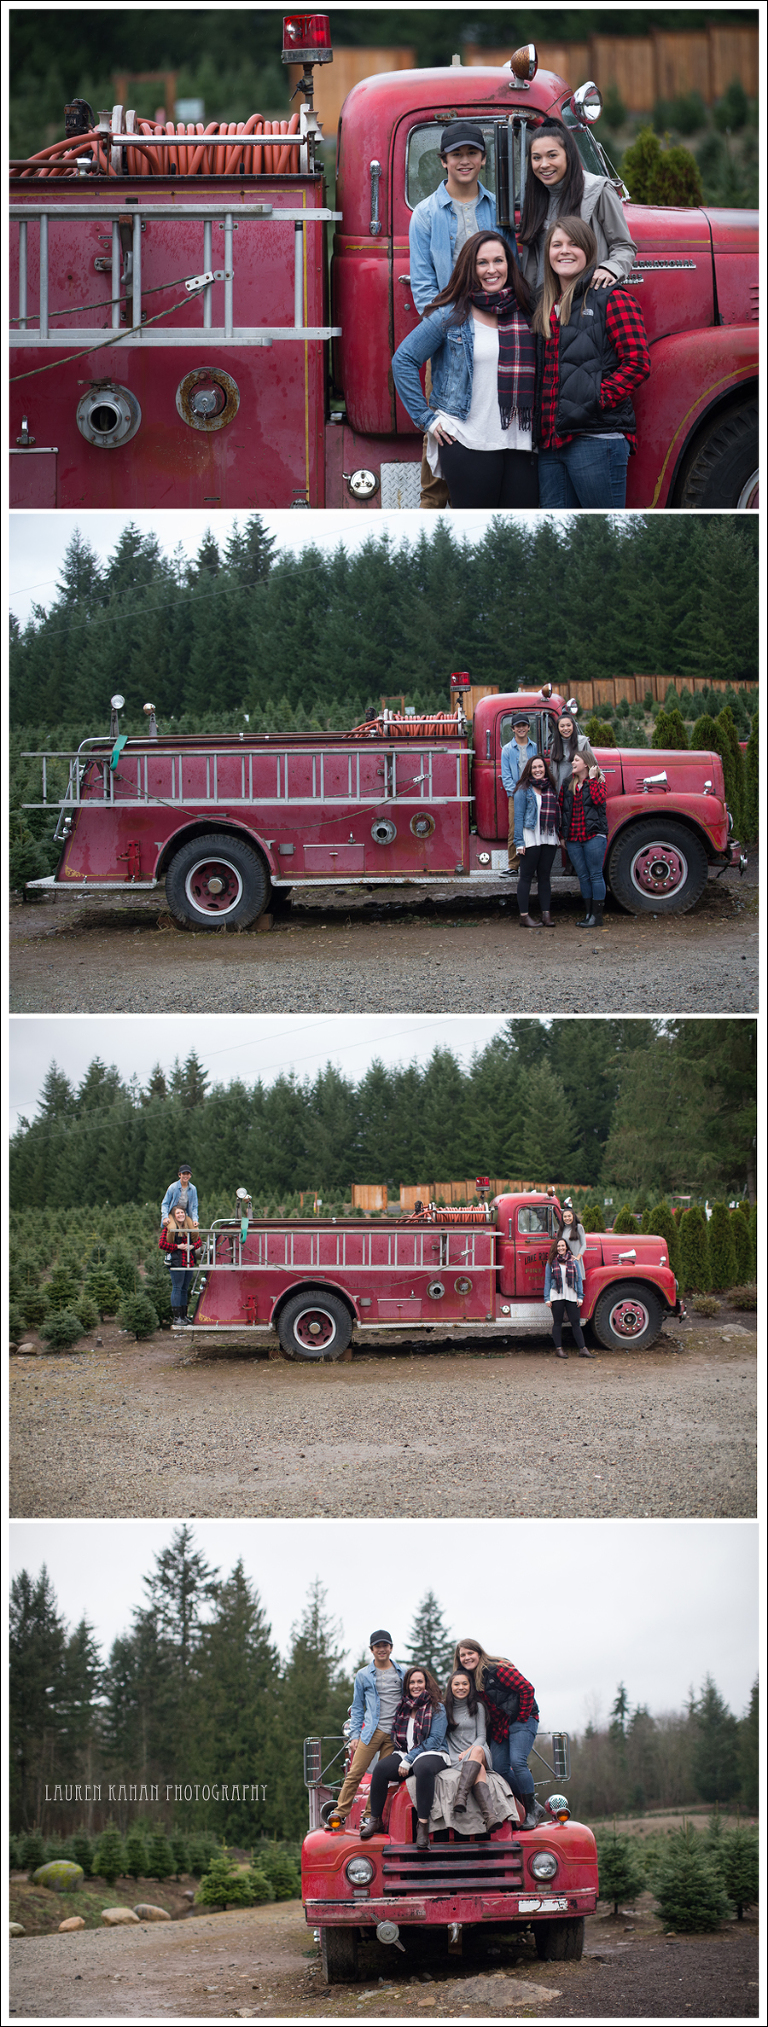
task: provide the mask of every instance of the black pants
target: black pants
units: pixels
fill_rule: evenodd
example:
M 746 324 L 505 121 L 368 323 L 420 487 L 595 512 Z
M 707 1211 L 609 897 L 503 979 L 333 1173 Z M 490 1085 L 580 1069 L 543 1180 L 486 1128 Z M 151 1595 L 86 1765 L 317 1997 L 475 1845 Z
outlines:
M 584 1349 L 584 1341 L 581 1329 L 579 1307 L 575 1301 L 553 1300 L 551 1305 L 552 1311 L 552 1332 L 555 1348 L 560 1350 L 562 1339 L 563 1320 L 569 1323 L 576 1345 L 580 1349 Z
M 532 881 L 536 876 L 540 906 L 543 913 L 549 913 L 551 908 L 551 871 L 558 845 L 541 845 L 537 847 L 525 847 L 523 856 L 519 863 L 519 872 L 517 896 L 519 913 L 528 914 L 530 891 Z
M 456 443 L 449 445 L 442 443 L 440 447 L 440 463 L 449 488 L 452 508 L 530 508 L 539 506 L 538 459 L 532 452 L 517 450 L 476 451 Z
M 418 1755 L 413 1767 L 416 1785 L 416 1805 L 418 1817 L 424 1820 L 428 1819 L 434 1797 L 435 1784 L 438 1773 L 445 1769 L 446 1763 L 440 1754 L 431 1752 Z M 381 1817 L 389 1783 L 399 1783 L 398 1770 L 403 1757 L 402 1753 L 396 1752 L 378 1761 L 371 1778 L 369 1807 L 371 1815 Z

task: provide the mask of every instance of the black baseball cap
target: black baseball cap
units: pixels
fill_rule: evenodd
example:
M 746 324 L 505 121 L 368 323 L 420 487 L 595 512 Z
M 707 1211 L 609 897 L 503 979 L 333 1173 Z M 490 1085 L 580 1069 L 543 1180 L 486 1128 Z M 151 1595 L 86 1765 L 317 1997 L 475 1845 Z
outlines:
M 512 719 L 513 728 L 520 725 L 530 725 L 530 715 L 526 712 L 518 712 Z
M 187 1161 L 180 1163 L 178 1174 L 180 1175 L 186 1173 L 191 1175 L 191 1164 Z
M 382 1629 L 378 1629 L 371 1634 L 369 1644 L 372 1648 L 376 1644 L 385 1642 L 392 1646 L 392 1639 L 391 1634 L 387 1631 Z
M 486 150 L 486 141 L 480 126 L 467 121 L 454 121 L 442 130 L 440 141 L 440 156 L 463 146 L 479 149 L 485 156 Z

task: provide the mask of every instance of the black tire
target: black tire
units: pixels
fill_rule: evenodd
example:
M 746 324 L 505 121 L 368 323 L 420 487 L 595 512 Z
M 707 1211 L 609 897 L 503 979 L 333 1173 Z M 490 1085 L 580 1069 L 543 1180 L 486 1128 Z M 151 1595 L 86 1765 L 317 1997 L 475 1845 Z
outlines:
M 323 1926 L 321 1933 L 321 1958 L 324 1980 L 327 1985 L 348 1982 L 356 1982 L 358 1978 L 358 1940 L 356 1930 L 347 1927 L 335 1928 Z
M 675 505 L 684 508 L 734 508 L 747 501 L 751 480 L 756 482 L 759 462 L 757 400 L 752 400 L 714 418 L 703 430 L 685 459 L 675 491 Z
M 268 873 L 260 853 L 238 836 L 212 832 L 190 840 L 176 852 L 166 873 L 166 894 L 170 911 L 175 921 L 184 928 L 220 929 L 230 926 L 247 927 L 265 911 L 270 888 Z M 212 893 L 209 884 L 217 881 L 223 884 Z
M 278 1324 L 279 1341 L 286 1356 L 307 1360 L 338 1359 L 348 1347 L 352 1332 L 352 1319 L 343 1301 L 337 1296 L 321 1288 L 307 1290 L 292 1297 L 281 1311 Z
M 695 833 L 674 820 L 670 821 L 660 812 L 628 826 L 616 840 L 607 862 L 606 879 L 615 898 L 626 911 L 637 915 L 647 913 L 668 915 L 689 911 L 701 897 L 708 879 L 708 861 L 705 849 Z
M 626 1281 L 603 1291 L 597 1301 L 593 1317 L 593 1326 L 599 1342 L 605 1349 L 629 1351 L 648 1348 L 656 1341 L 660 1333 L 664 1311 L 662 1299 L 654 1289 L 639 1282 Z
M 545 1962 L 578 1961 L 583 1956 L 585 1924 L 584 1917 L 533 1923 L 537 1953 L 540 1960 Z

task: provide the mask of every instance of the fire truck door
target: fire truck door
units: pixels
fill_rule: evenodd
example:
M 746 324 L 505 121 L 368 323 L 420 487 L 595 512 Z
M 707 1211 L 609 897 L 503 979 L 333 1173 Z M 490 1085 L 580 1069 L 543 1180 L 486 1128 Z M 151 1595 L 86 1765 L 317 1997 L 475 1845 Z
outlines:
M 517 1213 L 517 1233 L 515 1291 L 517 1301 L 543 1302 L 545 1269 L 554 1229 L 553 1211 L 548 1204 L 520 1206 Z
M 506 841 L 508 833 L 508 798 L 501 779 L 501 762 L 503 749 L 514 738 L 513 723 L 516 711 L 511 707 L 509 712 L 502 713 L 497 720 L 496 739 L 496 813 L 497 823 L 496 834 L 498 839 Z M 529 721 L 529 737 L 536 745 L 537 751 L 546 757 L 550 751 L 556 719 L 551 712 L 531 710 Z
M 456 115 L 447 104 L 443 110 L 424 109 L 421 113 L 411 108 L 395 127 L 391 155 L 390 215 L 392 222 L 392 324 L 395 349 L 419 325 L 420 317 L 413 299 L 410 281 L 409 227 L 414 208 L 434 192 L 446 178 L 439 152 L 439 139 L 443 126 Z M 495 186 L 494 146 L 495 130 L 492 119 L 479 112 L 478 117 L 486 138 L 487 159 L 480 182 L 493 194 Z M 396 403 L 396 426 L 398 433 L 414 434 L 414 425 L 398 397 Z

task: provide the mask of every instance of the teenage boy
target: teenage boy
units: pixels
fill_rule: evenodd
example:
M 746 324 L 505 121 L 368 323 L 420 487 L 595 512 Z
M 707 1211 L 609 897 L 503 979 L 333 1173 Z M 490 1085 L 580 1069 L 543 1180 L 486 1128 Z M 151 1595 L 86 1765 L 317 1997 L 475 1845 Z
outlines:
M 361 1778 L 377 1755 L 391 1753 L 395 1750 L 390 1728 L 402 1693 L 402 1684 L 408 1663 L 392 1661 L 392 1637 L 385 1629 L 378 1629 L 371 1635 L 369 1643 L 373 1658 L 371 1663 L 356 1673 L 351 1711 L 350 1745 L 355 1749 L 331 1819 L 331 1825 L 336 1828 L 343 1823 L 356 1794 Z
M 530 724 L 526 714 L 518 713 L 513 720 L 513 738 L 502 747 L 501 770 L 502 784 L 508 797 L 508 868 L 504 869 L 503 876 L 509 876 L 516 870 L 518 859 L 514 839 L 514 794 L 519 782 L 520 775 L 529 759 L 536 757 L 537 749 L 535 744 L 530 738 Z
M 440 156 L 447 180 L 413 209 L 409 233 L 410 256 L 409 261 L 411 294 L 419 316 L 449 280 L 457 257 L 466 240 L 476 232 L 496 226 L 495 195 L 480 185 L 479 177 L 487 159 L 482 127 L 470 121 L 456 120 L 441 131 Z M 445 480 L 433 476 L 427 460 L 425 438 L 421 477 L 421 506 L 436 509 L 450 504 Z M 429 400 L 431 377 L 428 362 L 426 393 Z
M 189 1162 L 183 1162 L 179 1167 L 178 1180 L 169 1185 L 162 1202 L 161 1215 L 164 1223 L 168 1222 L 172 1211 L 178 1204 L 196 1223 L 198 1218 L 198 1197 L 196 1188 L 191 1180 L 191 1168 Z

